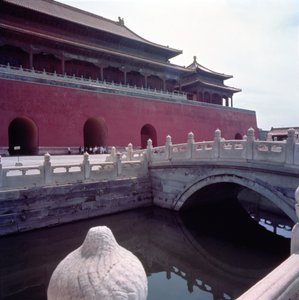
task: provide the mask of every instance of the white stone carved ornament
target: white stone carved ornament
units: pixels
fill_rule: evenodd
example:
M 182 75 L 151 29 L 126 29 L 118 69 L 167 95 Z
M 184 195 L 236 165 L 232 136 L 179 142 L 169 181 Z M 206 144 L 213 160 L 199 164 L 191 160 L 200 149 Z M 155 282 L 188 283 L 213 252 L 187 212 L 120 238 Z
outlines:
M 110 229 L 104 226 L 98 226 L 90 229 L 82 245 L 64 258 L 54 271 L 51 277 L 47 293 L 48 300 L 84 300 L 98 299 L 105 300 L 145 300 L 147 297 L 147 278 L 142 265 L 138 258 L 129 251 L 119 245 L 116 241 Z

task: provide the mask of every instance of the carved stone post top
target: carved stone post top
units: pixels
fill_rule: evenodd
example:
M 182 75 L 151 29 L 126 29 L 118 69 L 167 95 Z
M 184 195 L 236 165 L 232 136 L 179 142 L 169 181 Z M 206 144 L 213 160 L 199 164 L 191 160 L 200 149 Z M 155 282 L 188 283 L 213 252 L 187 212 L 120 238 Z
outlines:
M 288 139 L 295 140 L 295 132 L 296 132 L 294 128 L 289 128 L 287 132 L 288 132 Z
M 219 138 L 220 140 L 221 136 L 221 131 L 218 127 L 215 131 L 214 136 L 215 138 Z
M 133 150 L 133 145 L 134 144 L 130 143 L 128 145 L 128 150 Z
M 194 144 L 194 136 L 193 132 L 189 132 L 188 134 L 188 138 L 187 142 L 190 144 Z
M 147 141 L 147 148 L 150 149 L 153 147 L 152 142 L 151 138 L 150 140 L 149 138 Z
M 267 133 L 267 141 L 272 141 L 272 134 L 271 133 Z
M 89 155 L 86 151 L 83 155 L 84 162 L 87 162 L 89 159 Z
M 172 143 L 172 139 L 170 135 L 167 135 L 166 138 L 166 144 L 169 145 Z
M 48 162 L 46 163 L 50 162 L 51 155 L 47 152 L 46 154 L 45 152 L 44 158 L 44 162 Z
M 60 299 L 71 299 L 75 300 L 86 299 L 97 299 L 108 300 L 127 299 L 146 300 L 148 291 L 146 274 L 141 263 L 135 255 L 118 244 L 111 230 L 105 226 L 90 228 L 82 245 L 64 258 L 55 269 L 51 277 L 48 288 L 47 295 L 49 300 Z
M 111 148 L 111 155 L 115 155 L 116 153 L 116 149 L 113 145 Z
M 254 140 L 255 139 L 255 135 L 253 134 L 255 134 L 255 130 L 251 127 L 250 127 L 247 132 L 247 140 Z
M 194 136 L 193 132 L 189 132 L 188 135 L 188 139 L 190 139 L 194 138 Z

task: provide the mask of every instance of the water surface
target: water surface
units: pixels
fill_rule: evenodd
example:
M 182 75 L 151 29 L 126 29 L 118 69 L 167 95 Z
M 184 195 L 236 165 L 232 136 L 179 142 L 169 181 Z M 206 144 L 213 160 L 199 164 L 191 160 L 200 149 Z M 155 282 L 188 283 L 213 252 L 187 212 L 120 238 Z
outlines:
M 89 228 L 94 226 L 105 225 L 111 228 L 119 244 L 133 252 L 142 262 L 147 274 L 149 290 L 148 300 L 162 300 L 169 299 L 173 300 L 210 299 L 232 299 L 236 298 L 275 267 L 289 255 L 289 239 L 277 236 L 261 226 L 242 210 L 225 205 L 216 209 L 209 207 L 199 211 L 193 210 L 182 214 L 158 208 L 148 208 L 135 210 L 66 225 L 7 236 L 0 239 L 1 260 L 0 265 L 1 299 L 28 299 L 32 300 L 41 299 L 46 299 L 46 291 L 51 274 L 59 262 L 69 253 L 81 245 Z

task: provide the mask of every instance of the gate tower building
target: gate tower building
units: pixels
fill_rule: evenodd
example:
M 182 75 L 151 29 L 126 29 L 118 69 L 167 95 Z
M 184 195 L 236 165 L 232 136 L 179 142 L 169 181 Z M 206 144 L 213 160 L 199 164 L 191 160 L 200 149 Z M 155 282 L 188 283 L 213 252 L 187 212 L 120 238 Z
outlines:
M 249 127 L 257 128 L 255 111 L 233 108 L 233 94 L 242 90 L 225 85 L 224 81 L 233 76 L 215 72 L 202 66 L 195 57 L 193 63 L 187 67 L 180 66 L 170 63 L 170 59 L 182 53 L 182 51 L 148 41 L 127 28 L 121 18 L 116 22 L 52 0 L 1 0 L 0 5 L 0 87 L 1 91 L 0 102 L 1 125 L 0 130 L 0 149 L 14 155 L 16 146 L 20 147 L 20 154 L 55 153 L 63 153 L 69 147 L 77 149 L 81 146 L 87 147 L 104 146 L 125 146 L 131 141 L 135 147 L 145 147 L 147 139 L 151 138 L 154 146 L 164 144 L 165 135 L 169 134 L 173 136 L 174 142 L 185 142 L 188 131 L 193 131 L 197 140 L 213 138 L 212 134 L 216 128 L 221 128 L 223 137 L 229 139 L 243 136 Z

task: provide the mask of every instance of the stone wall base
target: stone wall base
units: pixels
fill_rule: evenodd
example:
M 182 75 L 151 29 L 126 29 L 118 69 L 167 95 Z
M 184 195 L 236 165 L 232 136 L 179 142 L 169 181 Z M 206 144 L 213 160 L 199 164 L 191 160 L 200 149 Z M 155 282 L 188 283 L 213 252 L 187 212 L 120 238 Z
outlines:
M 0 191 L 0 235 L 5 235 L 13 233 L 62 224 L 82 219 L 86 219 L 118 212 L 140 207 L 144 207 L 152 205 L 152 197 L 150 181 L 147 177 L 139 178 L 121 179 L 109 181 L 83 183 L 43 187 L 5 191 Z

